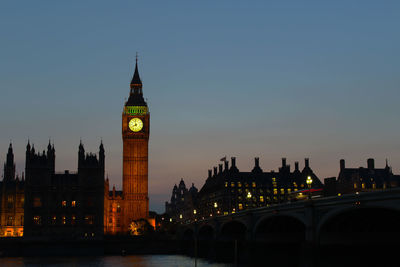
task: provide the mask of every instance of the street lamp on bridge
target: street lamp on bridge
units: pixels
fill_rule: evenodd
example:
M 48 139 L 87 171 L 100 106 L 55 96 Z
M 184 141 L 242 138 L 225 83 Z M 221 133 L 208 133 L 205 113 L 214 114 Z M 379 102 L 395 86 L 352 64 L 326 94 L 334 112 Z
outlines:
M 308 195 L 308 199 L 311 199 L 311 186 L 313 181 L 312 180 L 311 176 L 308 176 L 306 182 L 308 186 L 309 190 Z

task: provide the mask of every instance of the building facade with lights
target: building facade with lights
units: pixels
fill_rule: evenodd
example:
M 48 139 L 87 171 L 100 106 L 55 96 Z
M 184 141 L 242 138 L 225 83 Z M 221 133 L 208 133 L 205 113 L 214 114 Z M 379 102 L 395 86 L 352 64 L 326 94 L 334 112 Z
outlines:
M 353 193 L 388 189 L 398 187 L 400 186 L 400 175 L 393 174 L 392 169 L 386 160 L 385 168 L 375 168 L 375 160 L 372 158 L 368 158 L 366 167 L 350 168 L 346 167 L 344 158 L 340 160 L 340 170 L 337 179 L 334 177 L 325 180 L 325 187 L 326 195 L 349 194 Z
M 23 176 L 21 180 L 16 174 L 12 144 L 10 143 L 4 166 L 3 180 L 0 183 L 0 237 L 12 237 L 23 236 L 24 218 L 25 181 Z
M 24 223 L 24 237 L 28 239 L 47 239 L 68 240 L 91 239 L 103 239 L 104 178 L 105 156 L 103 144 L 100 145 L 98 159 L 96 154 L 86 154 L 82 142 L 79 146 L 78 159 L 78 168 L 77 172 L 73 172 L 67 171 L 60 173 L 55 172 L 55 152 L 54 145 L 48 145 L 47 152 L 40 153 L 36 153 L 34 146 L 31 147 L 28 141 L 26 152 Z
M 316 191 L 323 189 L 323 184 L 317 176 L 309 166 L 309 159 L 305 159 L 305 167 L 300 171 L 298 162 L 295 162 L 295 169 L 291 171 L 290 166 L 286 162 L 285 158 L 282 159 L 282 165 L 278 171 L 264 172 L 259 165 L 259 159 L 255 157 L 255 164 L 253 168 L 250 172 L 240 172 L 236 165 L 236 157 L 231 157 L 231 167 L 225 159 L 224 164 L 220 164 L 212 170 L 208 170 L 208 176 L 203 186 L 198 193 L 192 195 L 194 206 L 185 205 L 185 199 L 179 200 L 179 198 L 182 194 L 178 195 L 178 201 L 175 196 L 179 189 L 174 187 L 170 203 L 166 202 L 166 213 L 176 219 L 183 221 L 233 213 L 243 210 L 265 206 L 272 204 L 299 200 L 302 193 L 307 194 L 309 189 Z M 313 182 L 309 185 L 307 183 L 307 177 Z
M 170 201 L 165 203 L 165 208 L 166 212 L 172 220 L 176 221 L 184 218 L 188 218 L 194 215 L 194 213 L 197 213 L 196 208 L 197 210 L 197 198 L 198 190 L 193 184 L 188 190 L 182 178 L 178 186 L 177 187 L 176 183 L 172 191 L 172 195 Z
M 49 144 L 46 151 L 38 154 L 29 142 L 26 149 L 25 178 L 20 179 L 15 176 L 15 169 L 14 156 L 11 143 L 9 149 L 5 165 L 3 179 L 0 183 L 0 237 L 9 236 L 23 236 L 29 239 L 101 239 L 104 234 L 128 234 L 133 221 L 146 218 L 154 227 L 154 219 L 149 219 L 148 176 L 148 150 L 150 114 L 146 102 L 143 97 L 142 84 L 139 74 L 136 60 L 135 71 L 130 86 L 130 95 L 124 106 L 122 116 L 123 162 L 123 191 L 110 190 L 108 177 L 104 180 L 105 160 L 104 144 L 100 145 L 98 157 L 94 154 L 86 154 L 82 142 L 79 146 L 77 172 L 66 171 L 62 173 L 55 172 L 55 152 L 54 145 Z

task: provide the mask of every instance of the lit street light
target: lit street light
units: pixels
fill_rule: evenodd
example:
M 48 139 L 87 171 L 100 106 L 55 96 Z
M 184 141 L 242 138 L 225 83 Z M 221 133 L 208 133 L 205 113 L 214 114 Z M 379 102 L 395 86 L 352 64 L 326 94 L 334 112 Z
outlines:
M 308 198 L 311 199 L 311 186 L 313 181 L 312 180 L 311 176 L 308 176 L 306 182 L 308 186 L 309 190 Z

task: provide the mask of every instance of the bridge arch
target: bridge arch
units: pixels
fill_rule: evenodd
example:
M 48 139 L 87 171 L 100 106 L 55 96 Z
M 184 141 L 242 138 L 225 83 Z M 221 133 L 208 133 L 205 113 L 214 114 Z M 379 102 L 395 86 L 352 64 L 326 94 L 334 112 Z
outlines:
M 198 232 L 198 239 L 201 240 L 210 240 L 214 239 L 215 233 L 215 229 L 211 225 L 207 224 L 200 226 Z
M 389 242 L 388 238 L 396 240 L 400 237 L 400 228 L 397 226 L 400 225 L 400 211 L 398 208 L 394 208 L 381 206 L 365 205 L 367 206 L 356 206 L 336 209 L 326 214 L 322 219 L 318 225 L 316 231 L 317 234 L 316 239 L 319 244 L 344 242 L 372 243 L 382 241 Z
M 300 243 L 304 241 L 305 237 L 306 225 L 303 219 L 296 216 L 282 214 L 280 215 L 270 215 L 264 216 L 258 220 L 254 227 L 253 232 L 254 239 L 260 241 L 281 242 Z
M 366 203 L 368 204 L 350 206 L 342 207 L 334 209 L 323 215 L 321 219 L 319 221 L 317 226 L 316 227 L 316 233 L 320 233 L 323 226 L 327 224 L 330 221 L 341 214 L 351 212 L 353 211 L 362 209 L 363 210 L 369 209 L 373 211 L 378 210 L 385 210 L 395 212 L 400 212 L 400 205 L 399 207 L 395 207 L 380 205 L 370 204 Z
M 223 224 L 221 227 L 220 234 L 220 238 L 226 240 L 244 240 L 246 236 L 246 234 L 247 228 L 245 224 L 237 220 L 233 220 Z
M 184 228 L 182 232 L 182 239 L 185 240 L 190 240 L 194 239 L 194 230 L 190 228 L 186 227 L 188 228 Z

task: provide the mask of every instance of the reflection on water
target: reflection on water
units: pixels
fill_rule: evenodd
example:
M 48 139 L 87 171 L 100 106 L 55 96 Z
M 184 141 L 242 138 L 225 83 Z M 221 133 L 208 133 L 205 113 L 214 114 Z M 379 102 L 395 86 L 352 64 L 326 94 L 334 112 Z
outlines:
M 27 258 L 0 258 L 0 266 L 5 267 L 12 266 L 12 267 L 16 266 L 33 267 L 51 266 L 58 267 L 71 266 L 106 267 L 110 266 L 117 267 L 123 267 L 127 266 L 132 267 L 191 267 L 195 266 L 195 262 L 193 258 L 177 255 L 154 255 L 140 256 L 134 255 L 136 256 L 115 256 L 93 257 L 47 257 L 35 258 L 31 257 Z M 213 263 L 209 263 L 203 260 L 198 260 L 197 265 L 199 267 L 227 267 L 232 265 L 227 264 Z

